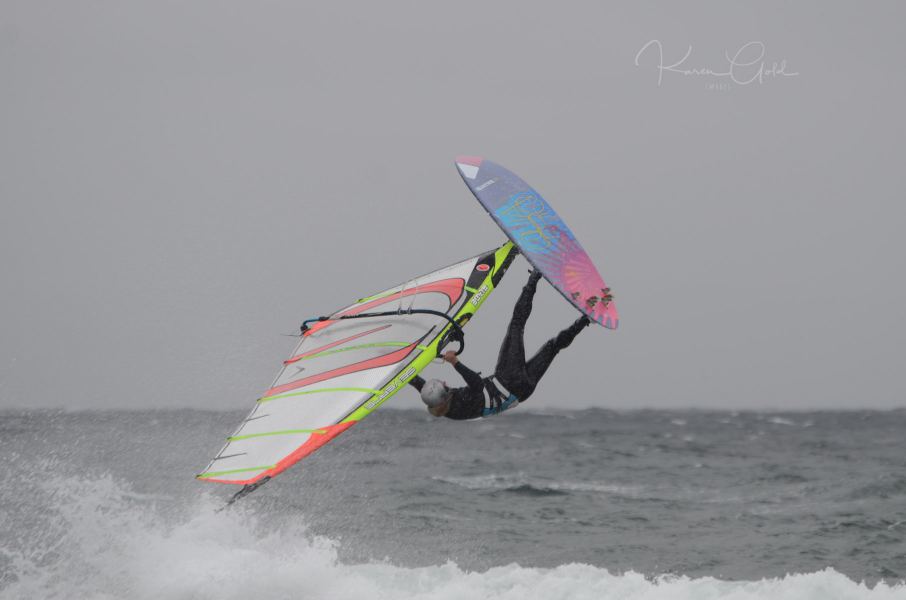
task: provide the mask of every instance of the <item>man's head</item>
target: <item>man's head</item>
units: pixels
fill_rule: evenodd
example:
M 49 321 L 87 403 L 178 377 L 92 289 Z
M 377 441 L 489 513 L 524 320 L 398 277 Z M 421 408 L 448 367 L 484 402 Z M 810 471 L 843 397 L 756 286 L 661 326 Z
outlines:
M 444 382 L 436 379 L 430 379 L 422 387 L 420 394 L 430 413 L 435 416 L 444 416 L 449 409 L 450 401 L 452 397 L 452 392 Z

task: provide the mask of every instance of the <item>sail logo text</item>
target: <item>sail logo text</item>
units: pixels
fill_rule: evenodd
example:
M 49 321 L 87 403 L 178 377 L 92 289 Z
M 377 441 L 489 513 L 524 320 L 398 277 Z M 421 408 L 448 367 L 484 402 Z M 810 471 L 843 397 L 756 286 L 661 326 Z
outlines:
M 371 400 L 365 404 L 365 407 L 370 410 L 381 404 L 384 401 L 402 386 L 406 380 L 416 373 L 415 367 L 411 367 L 402 373 L 387 387 L 386 387 L 378 397 Z
M 477 307 L 481 301 L 483 297 L 488 291 L 489 287 L 488 284 L 485 284 L 477 291 L 473 297 L 470 302 L 472 305 Z

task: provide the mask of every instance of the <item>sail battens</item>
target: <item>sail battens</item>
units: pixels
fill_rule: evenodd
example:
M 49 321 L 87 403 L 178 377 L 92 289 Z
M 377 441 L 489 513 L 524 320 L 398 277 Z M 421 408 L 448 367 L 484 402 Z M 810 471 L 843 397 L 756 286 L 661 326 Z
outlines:
M 512 259 L 515 247 L 509 242 L 500 248 L 424 275 L 368 297 L 325 316 L 308 328 L 268 389 L 257 401 L 256 407 L 227 440 L 218 455 L 198 477 L 203 480 L 233 484 L 250 485 L 275 476 L 317 450 L 406 387 L 406 383 L 435 359 L 448 343 L 453 322 L 463 325 L 480 306 L 499 279 L 491 281 L 491 275 L 504 259 Z M 266 411 L 258 409 L 266 403 Z

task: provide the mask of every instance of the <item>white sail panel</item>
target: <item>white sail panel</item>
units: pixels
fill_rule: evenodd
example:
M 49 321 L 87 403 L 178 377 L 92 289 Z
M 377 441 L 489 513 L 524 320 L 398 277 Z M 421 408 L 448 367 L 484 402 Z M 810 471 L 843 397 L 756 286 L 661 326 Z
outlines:
M 327 442 L 355 422 L 346 419 L 364 404 L 372 400 L 430 346 L 450 324 L 448 318 L 456 315 L 472 297 L 475 290 L 468 285 L 490 276 L 487 272 L 494 264 L 495 252 L 474 257 L 360 300 L 329 315 L 327 320 L 312 325 L 283 366 L 272 384 L 260 397 L 254 408 L 203 472 L 198 475 L 200 479 L 224 483 L 251 484 L 278 473 Z M 405 313 L 410 310 L 431 310 L 442 314 Z M 394 313 L 382 316 L 367 316 L 380 312 Z

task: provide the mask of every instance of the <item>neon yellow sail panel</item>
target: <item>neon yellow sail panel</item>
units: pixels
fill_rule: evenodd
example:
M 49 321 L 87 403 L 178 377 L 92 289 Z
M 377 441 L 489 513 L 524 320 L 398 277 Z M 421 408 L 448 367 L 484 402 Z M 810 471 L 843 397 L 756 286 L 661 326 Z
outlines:
M 455 329 L 453 322 L 462 327 L 493 290 L 517 252 L 509 241 L 498 249 L 463 261 L 362 299 L 327 316 L 310 327 L 271 385 L 258 400 L 254 408 L 198 478 L 206 481 L 250 485 L 278 474 L 316 450 L 363 418 L 401 389 L 443 350 Z

